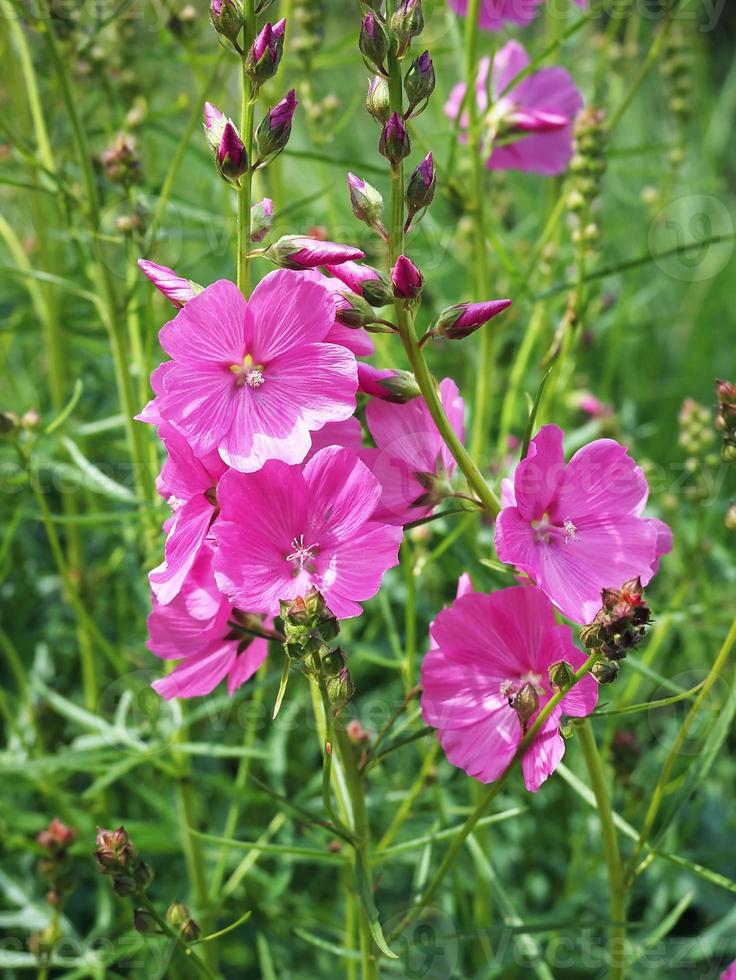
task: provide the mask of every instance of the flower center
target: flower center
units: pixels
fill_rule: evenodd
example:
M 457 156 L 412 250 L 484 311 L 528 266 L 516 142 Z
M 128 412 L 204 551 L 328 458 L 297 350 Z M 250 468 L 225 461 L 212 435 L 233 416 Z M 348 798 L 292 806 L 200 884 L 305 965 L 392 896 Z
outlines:
M 246 353 L 241 364 L 231 364 L 230 369 L 236 377 L 236 386 L 241 388 L 244 384 L 255 390 L 259 388 L 264 384 L 265 378 L 263 365 L 255 364 L 252 357 Z
M 285 557 L 290 562 L 294 565 L 294 574 L 298 574 L 299 571 L 305 570 L 311 573 L 315 570 L 314 562 L 318 547 L 316 543 L 305 547 L 303 533 L 292 540 L 291 545 L 293 551 Z
M 532 521 L 531 526 L 535 533 L 535 541 L 538 543 L 550 544 L 561 539 L 567 544 L 578 540 L 576 524 L 568 517 L 564 519 L 561 525 L 553 523 L 546 512 L 541 519 Z

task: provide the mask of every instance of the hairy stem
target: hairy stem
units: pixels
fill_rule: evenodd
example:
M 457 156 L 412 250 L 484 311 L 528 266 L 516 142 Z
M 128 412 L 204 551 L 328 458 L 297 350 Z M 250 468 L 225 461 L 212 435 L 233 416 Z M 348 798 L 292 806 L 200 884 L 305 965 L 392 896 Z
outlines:
M 244 11 L 245 15 L 241 71 L 242 77 L 241 108 L 241 138 L 244 142 L 248 164 L 246 172 L 242 175 L 238 195 L 237 274 L 237 285 L 246 297 L 250 295 L 250 264 L 249 247 L 250 243 L 253 170 L 253 127 L 255 103 L 257 96 L 257 91 L 245 70 L 247 55 L 256 34 L 256 23 L 255 0 L 246 0 Z

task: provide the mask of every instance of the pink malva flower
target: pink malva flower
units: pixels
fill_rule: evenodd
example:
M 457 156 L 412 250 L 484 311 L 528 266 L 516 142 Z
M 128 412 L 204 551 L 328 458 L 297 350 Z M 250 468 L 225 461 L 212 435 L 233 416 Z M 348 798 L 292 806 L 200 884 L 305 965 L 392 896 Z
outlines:
M 426 517 L 450 490 L 450 481 L 456 469 L 456 464 L 437 428 L 423 398 L 417 397 L 404 404 L 396 404 L 380 399 L 370 400 L 366 410 L 366 421 L 377 448 L 364 450 L 363 458 L 380 482 L 382 489 L 380 504 L 375 513 L 376 519 L 396 524 L 403 524 Z M 446 378 L 439 385 L 440 400 L 453 428 L 460 439 L 464 440 L 464 403 L 453 380 Z
M 270 629 L 273 623 L 261 616 L 249 615 L 233 608 L 228 599 L 217 590 L 211 566 L 212 550 L 206 547 L 200 553 L 178 595 L 170 604 L 163 606 L 153 597 L 153 610 L 148 619 L 149 647 L 159 658 L 182 660 L 173 671 L 153 684 L 154 689 L 165 698 L 199 696 L 209 694 L 227 675 L 227 688 L 230 695 L 253 675 L 264 661 L 268 651 L 268 641 L 261 637 L 255 637 L 248 631 L 263 625 Z
M 302 467 L 271 461 L 255 474 L 227 473 L 217 489 L 221 513 L 212 530 L 218 545 L 213 564 L 218 586 L 238 607 L 273 615 L 279 614 L 279 602 L 302 596 L 315 586 L 324 597 L 328 606 L 339 619 L 361 614 L 360 602 L 377 594 L 384 571 L 397 564 L 401 530 L 372 519 L 381 491 L 378 481 L 353 452 L 335 446 L 320 450 Z
M 359 420 L 354 416 L 343 421 L 328 423 L 319 430 L 313 434 L 311 448 L 305 460 L 307 462 L 322 449 L 333 446 L 347 449 L 356 454 L 360 453 L 362 449 L 362 430 Z
M 514 79 L 529 65 L 530 57 L 517 41 L 510 41 L 496 53 L 491 71 L 490 57 L 480 60 L 476 86 L 476 100 L 480 112 L 484 113 L 489 143 L 489 154 L 486 166 L 492 169 L 514 169 L 548 175 L 558 175 L 565 171 L 573 153 L 573 120 L 583 104 L 583 99 L 568 72 L 560 67 L 547 67 L 534 72 L 514 85 Z M 460 83 L 453 88 L 445 107 L 446 114 L 454 120 L 459 116 L 465 96 L 466 86 Z M 489 111 L 487 90 L 489 70 L 492 105 Z M 467 112 L 459 119 L 462 127 L 467 127 Z M 511 140 L 504 145 L 494 146 L 495 139 Z
M 481 0 L 478 25 L 483 29 L 499 31 L 508 23 L 526 25 L 534 18 L 537 8 L 544 0 Z M 467 15 L 468 0 L 449 0 L 449 4 L 452 9 L 463 16 Z
M 548 676 L 550 666 L 564 660 L 576 671 L 587 659 L 574 645 L 569 627 L 556 624 L 552 603 L 536 588 L 515 585 L 490 595 L 469 592 L 456 599 L 450 607 L 440 612 L 431 628 L 432 647 L 423 660 L 421 674 L 422 692 L 421 703 L 424 722 L 438 729 L 440 741 L 450 763 L 482 782 L 492 782 L 500 777 L 512 760 L 526 731 L 555 691 Z M 572 689 L 549 716 L 525 754 L 521 764 L 526 788 L 536 792 L 564 756 L 564 741 L 559 732 L 560 716 L 584 717 L 596 707 L 598 694 L 595 680 L 587 675 Z
M 512 480 L 504 481 L 501 512 L 496 523 L 495 542 L 499 558 L 528 574 L 567 617 L 578 623 L 590 623 L 602 606 L 601 593 L 604 588 L 620 588 L 624 582 L 639 577 L 645 586 L 656 573 L 659 557 L 671 550 L 672 538 L 669 528 L 662 521 L 641 516 L 648 497 L 648 484 L 642 471 L 628 455 L 626 448 L 612 439 L 598 439 L 581 448 L 566 465 L 563 452 L 563 431 L 555 425 L 545 425 L 531 442 L 527 457 L 517 466 Z
M 330 421 L 344 420 L 354 412 L 357 375 L 355 356 L 342 346 L 325 342 L 334 322 L 334 302 L 317 275 L 276 270 L 260 282 L 247 302 L 234 284 L 221 279 L 192 300 L 159 333 L 160 344 L 173 360 L 162 379 L 163 392 L 156 399 L 161 417 L 170 422 L 187 440 L 197 456 L 202 457 L 216 449 L 227 464 L 248 473 L 258 469 L 270 458 L 294 464 L 303 460 L 310 447 L 310 433 Z
M 720 980 L 736 980 L 736 960 L 720 975 Z
M 164 561 L 149 574 L 150 585 L 159 603 L 164 605 L 170 602 L 178 595 L 189 572 L 204 544 L 211 524 L 217 512 L 215 489 L 218 481 L 227 468 L 217 453 L 211 453 L 201 460 L 196 457 L 186 441 L 172 426 L 165 423 L 159 426 L 159 434 L 169 455 L 156 482 L 159 492 L 169 503 L 173 516 L 166 524 L 167 532 Z

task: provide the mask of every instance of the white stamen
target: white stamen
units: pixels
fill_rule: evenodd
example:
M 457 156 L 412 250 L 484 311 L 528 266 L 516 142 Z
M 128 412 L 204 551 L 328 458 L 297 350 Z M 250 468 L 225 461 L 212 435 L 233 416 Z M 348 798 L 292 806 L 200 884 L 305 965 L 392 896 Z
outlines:
M 175 513 L 182 507 L 183 507 L 186 501 L 172 494 L 167 500 L 167 503 L 173 513 Z
M 563 526 L 565 534 L 565 541 L 566 545 L 570 541 L 576 541 L 577 539 L 576 527 L 570 518 L 566 518 L 563 522 Z
M 500 695 L 505 698 L 509 698 L 518 692 L 518 688 L 517 684 L 508 679 L 501 683 L 499 690 Z
M 254 368 L 245 375 L 246 384 L 253 389 L 259 389 L 263 384 L 265 379 L 262 371 L 258 368 Z
M 303 534 L 298 536 L 300 537 L 292 539 L 291 546 L 294 551 L 286 556 L 287 560 L 293 562 L 297 563 L 302 570 L 308 562 L 314 561 L 317 545 L 305 546 Z

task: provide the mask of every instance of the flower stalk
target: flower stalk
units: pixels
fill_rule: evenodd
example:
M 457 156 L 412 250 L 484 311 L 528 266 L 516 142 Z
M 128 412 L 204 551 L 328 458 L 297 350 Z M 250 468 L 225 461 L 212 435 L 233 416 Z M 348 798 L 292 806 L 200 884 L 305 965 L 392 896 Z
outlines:
M 237 284 L 245 296 L 249 296 L 251 291 L 250 270 L 251 207 L 252 203 L 254 114 L 257 97 L 257 87 L 247 70 L 248 54 L 256 36 L 256 0 L 245 0 L 242 53 L 241 58 L 241 76 L 242 80 L 240 133 L 244 143 L 248 162 L 247 170 L 241 178 L 238 194 L 237 243 Z

